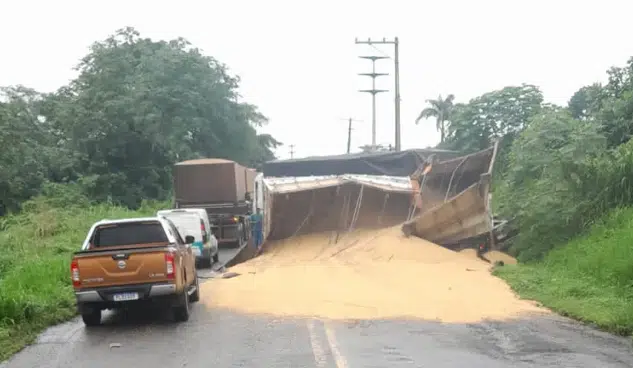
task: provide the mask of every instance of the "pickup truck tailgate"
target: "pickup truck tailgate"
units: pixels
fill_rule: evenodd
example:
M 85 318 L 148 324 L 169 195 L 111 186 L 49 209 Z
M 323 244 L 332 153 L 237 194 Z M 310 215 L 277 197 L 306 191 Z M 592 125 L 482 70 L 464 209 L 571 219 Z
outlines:
M 92 252 L 80 252 L 74 255 L 78 265 L 81 288 L 101 287 L 160 282 L 167 281 L 165 255 L 167 248 L 160 248 L 125 250 L 116 250 Z

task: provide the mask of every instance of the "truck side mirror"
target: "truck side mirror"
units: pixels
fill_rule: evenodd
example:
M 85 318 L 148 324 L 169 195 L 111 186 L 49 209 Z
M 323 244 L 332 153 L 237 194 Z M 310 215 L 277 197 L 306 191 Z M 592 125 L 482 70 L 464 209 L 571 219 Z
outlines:
M 189 235 L 188 235 L 186 236 L 185 237 L 185 244 L 193 244 L 195 240 L 193 236 Z

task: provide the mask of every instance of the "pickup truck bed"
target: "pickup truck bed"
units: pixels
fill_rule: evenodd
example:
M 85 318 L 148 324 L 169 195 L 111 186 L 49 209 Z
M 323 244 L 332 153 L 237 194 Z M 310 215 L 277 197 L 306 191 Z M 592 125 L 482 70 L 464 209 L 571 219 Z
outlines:
M 73 254 L 71 265 L 71 275 L 79 312 L 88 326 L 99 324 L 101 320 L 101 311 L 105 309 L 123 308 L 144 303 L 164 302 L 174 309 L 176 320 L 187 320 L 189 316 L 189 302 L 199 301 L 199 289 L 195 266 L 195 259 L 191 247 L 194 238 L 188 236 L 187 242 L 181 239 L 174 225 L 167 219 L 161 217 L 123 220 L 104 220 L 93 225 L 81 250 Z
M 118 295 L 120 293 L 133 291 L 139 294 L 137 298 L 127 300 L 146 299 L 152 297 L 172 294 L 176 293 L 176 286 L 173 281 L 168 279 L 165 270 L 165 254 L 170 250 L 166 245 L 136 249 L 130 249 L 86 251 L 75 252 L 74 258 L 81 272 L 81 282 L 76 289 L 76 295 L 79 302 L 95 302 L 122 301 Z M 114 300 L 115 296 L 119 300 Z

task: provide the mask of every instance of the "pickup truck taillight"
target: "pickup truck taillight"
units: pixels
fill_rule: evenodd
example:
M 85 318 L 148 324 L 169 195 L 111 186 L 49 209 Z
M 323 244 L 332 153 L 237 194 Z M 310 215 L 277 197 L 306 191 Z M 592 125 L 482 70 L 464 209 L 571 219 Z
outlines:
M 78 261 L 76 260 L 72 260 L 71 265 L 71 277 L 73 284 L 74 287 L 80 287 L 81 285 L 79 269 Z
M 165 257 L 166 273 L 167 278 L 172 279 L 175 277 L 175 273 L 174 254 L 169 252 L 165 253 Z

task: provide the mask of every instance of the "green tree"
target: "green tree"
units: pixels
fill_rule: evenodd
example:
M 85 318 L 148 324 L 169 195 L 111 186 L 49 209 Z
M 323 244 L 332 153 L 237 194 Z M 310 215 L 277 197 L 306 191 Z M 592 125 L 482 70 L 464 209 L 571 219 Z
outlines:
M 256 146 L 259 150 L 258 154 L 254 156 L 255 158 L 249 162 L 250 166 L 255 168 L 260 169 L 265 162 L 273 160 L 276 158 L 274 151 L 274 149 L 284 144 L 277 140 L 269 134 L 258 134 L 256 138 L 257 138 Z
M 18 210 L 21 202 L 39 193 L 41 187 L 43 183 L 59 174 L 67 152 L 62 149 L 58 143 L 55 129 L 42 113 L 48 97 L 33 90 L 22 86 L 0 88 L 0 123 L 0 146 L 4 148 L 0 149 L 0 216 L 8 210 Z
M 239 78 L 230 75 L 226 66 L 215 59 L 204 55 L 185 40 L 157 41 L 142 37 L 134 28 L 125 28 L 103 41 L 94 43 L 77 68 L 79 75 L 69 86 L 59 90 L 48 106 L 58 128 L 68 140 L 68 144 L 78 153 L 78 170 L 84 174 L 82 182 L 92 196 L 100 201 L 110 199 L 136 208 L 143 198 L 162 198 L 169 194 L 171 183 L 171 167 L 174 162 L 197 157 L 223 157 L 247 164 L 261 160 L 262 155 L 270 155 L 276 141 L 269 139 L 259 139 L 255 128 L 266 123 L 266 119 L 255 106 L 239 101 Z
M 504 138 L 505 145 L 509 146 L 515 135 L 523 129 L 532 116 L 540 112 L 543 101 L 543 96 L 539 88 L 532 85 L 524 84 L 520 86 L 511 86 L 484 94 L 471 100 L 465 104 L 455 104 L 448 135 L 444 148 L 448 148 L 462 151 L 471 152 L 487 148 L 497 139 Z
M 446 137 L 447 129 L 447 125 L 450 120 L 453 108 L 454 98 L 454 94 L 450 94 L 444 99 L 440 94 L 436 100 L 430 99 L 426 101 L 430 106 L 422 110 L 414 123 L 418 124 L 420 120 L 430 118 L 435 118 L 436 122 L 436 129 L 440 132 L 441 136 L 440 141 L 444 142 Z
M 575 120 L 567 109 L 556 107 L 547 107 L 531 118 L 527 126 L 514 141 L 510 150 L 507 169 L 494 196 L 502 217 L 515 219 L 515 223 L 521 230 L 513 250 L 523 259 L 529 259 L 541 256 L 552 247 L 576 235 L 591 218 L 586 216 L 595 204 L 584 197 L 589 194 L 586 184 L 582 183 L 589 173 L 593 171 L 591 160 L 605 153 L 606 140 L 599 130 L 600 126 L 586 120 Z M 594 192 L 590 199 L 594 198 L 599 189 Z
M 567 106 L 573 118 L 583 120 L 595 118 L 595 113 L 601 108 L 605 95 L 602 85 L 597 83 L 583 87 L 576 92 L 574 94 L 569 101 Z

